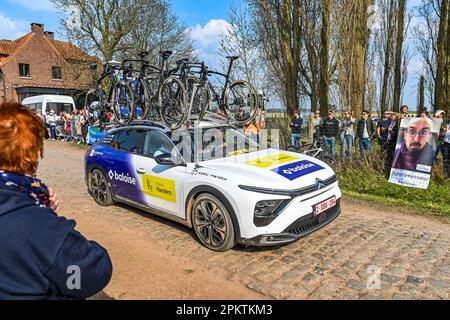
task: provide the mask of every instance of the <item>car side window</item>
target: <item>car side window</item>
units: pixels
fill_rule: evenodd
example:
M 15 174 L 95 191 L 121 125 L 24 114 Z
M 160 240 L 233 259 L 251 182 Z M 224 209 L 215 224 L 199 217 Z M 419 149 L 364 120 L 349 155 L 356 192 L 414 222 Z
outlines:
M 157 130 L 152 130 L 147 133 L 146 138 L 144 144 L 143 155 L 153 158 L 166 153 L 170 155 L 174 147 L 174 146 L 170 139 L 163 133 Z
M 145 132 L 144 130 L 128 129 L 126 129 L 119 133 L 114 143 L 115 148 L 119 149 L 120 150 L 129 152 L 136 153 L 139 151 L 139 147 L 140 143 L 142 137 Z

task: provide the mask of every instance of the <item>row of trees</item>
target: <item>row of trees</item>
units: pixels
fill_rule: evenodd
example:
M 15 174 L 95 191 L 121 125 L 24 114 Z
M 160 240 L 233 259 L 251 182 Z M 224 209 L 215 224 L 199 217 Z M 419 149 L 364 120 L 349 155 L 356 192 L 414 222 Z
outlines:
M 310 106 L 312 111 L 320 110 L 324 115 L 330 107 L 342 110 L 354 110 L 358 115 L 363 109 L 399 111 L 408 77 L 408 67 L 413 57 L 423 63 L 423 68 L 413 76 L 417 76 L 418 107 L 424 107 L 429 100 L 428 109 L 449 109 L 450 103 L 450 37 L 449 0 L 422 0 L 419 6 L 411 7 L 408 0 L 246 0 L 242 5 L 232 4 L 229 33 L 223 36 L 221 49 L 225 54 L 238 53 L 242 58 L 240 71 L 252 82 L 256 83 L 271 96 L 277 95 L 291 115 L 296 107 Z M 258 68 L 247 68 L 253 65 Z

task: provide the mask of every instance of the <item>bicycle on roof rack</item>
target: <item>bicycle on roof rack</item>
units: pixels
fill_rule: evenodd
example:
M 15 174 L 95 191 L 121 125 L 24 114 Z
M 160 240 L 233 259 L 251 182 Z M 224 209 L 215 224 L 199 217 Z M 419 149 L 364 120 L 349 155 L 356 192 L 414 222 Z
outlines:
M 134 108 L 134 102 L 133 91 L 127 82 L 120 78 L 120 74 L 126 71 L 121 63 L 116 61 L 110 61 L 104 64 L 102 73 L 99 78 L 97 73 L 98 65 L 93 63 L 90 67 L 94 74 L 95 84 L 95 88 L 88 91 L 85 98 L 85 108 L 88 123 L 94 127 L 101 126 L 108 122 L 107 116 L 107 112 L 112 112 L 118 124 L 123 125 L 129 124 L 133 118 Z
M 228 56 L 229 64 L 227 73 L 223 73 L 215 71 L 209 70 L 207 66 L 203 62 L 199 63 L 188 63 L 186 66 L 191 74 L 198 74 L 198 77 L 189 77 L 193 83 L 198 84 L 197 95 L 203 99 L 198 99 L 199 103 L 191 106 L 198 116 L 197 122 L 201 121 L 207 112 L 211 111 L 212 103 L 216 103 L 218 108 L 233 121 L 242 124 L 252 120 L 254 118 L 256 110 L 258 106 L 258 97 L 255 89 L 250 83 L 244 80 L 231 81 L 231 75 L 232 67 L 235 60 L 240 58 L 237 56 Z M 214 75 L 224 78 L 224 84 L 220 92 L 216 91 L 208 77 Z M 199 68 L 199 71 L 192 71 L 191 68 Z
M 215 71 L 210 71 L 204 63 L 190 63 L 187 58 L 177 60 L 175 68 L 171 68 L 168 61 L 173 51 L 160 51 L 161 63 L 159 67 L 150 64 L 147 60 L 148 52 L 143 52 L 139 55 L 140 59 L 125 59 L 122 63 L 114 61 L 105 63 L 102 75 L 98 79 L 97 72 L 97 65 L 90 66 L 95 73 L 96 87 L 88 92 L 86 96 L 85 107 L 87 111 L 89 124 L 93 126 L 100 126 L 107 121 L 107 112 L 113 111 L 118 125 L 127 125 L 133 120 L 148 120 L 156 122 L 161 121 L 170 129 L 176 129 L 189 122 L 194 126 L 198 125 L 207 113 L 212 113 L 211 106 L 214 101 L 229 122 L 244 123 L 253 119 L 258 103 L 258 97 L 256 91 L 250 83 L 242 80 L 234 81 L 230 79 L 233 62 L 240 57 L 234 56 L 229 58 L 229 66 L 226 74 Z M 214 74 L 226 79 L 221 90 L 216 90 L 208 78 Z M 134 68 L 132 63 L 140 63 L 140 68 Z M 198 68 L 198 72 L 191 70 Z

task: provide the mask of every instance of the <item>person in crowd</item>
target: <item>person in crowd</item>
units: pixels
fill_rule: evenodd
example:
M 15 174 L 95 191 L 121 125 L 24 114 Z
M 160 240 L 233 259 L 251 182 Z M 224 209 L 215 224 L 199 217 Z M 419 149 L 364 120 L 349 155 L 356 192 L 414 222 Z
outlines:
M 80 111 L 79 122 L 79 124 L 78 124 L 81 129 L 81 137 L 84 144 L 87 144 L 87 140 L 86 142 L 88 131 L 88 127 L 89 129 L 88 122 L 85 108 Z
M 313 124 L 313 143 L 317 143 L 318 140 L 321 135 L 321 130 L 322 120 L 321 115 L 319 110 L 317 110 L 314 116 L 312 126 Z
M 54 141 L 55 139 L 56 141 L 56 128 L 58 121 L 58 116 L 56 115 L 54 110 L 52 109 L 46 117 L 46 122 L 49 127 L 50 131 L 50 139 Z
M 450 180 L 450 121 L 447 121 L 445 127 L 443 142 L 442 146 L 442 150 L 444 166 L 447 176 Z
M 66 113 L 64 118 L 65 126 L 65 132 L 68 138 L 68 140 L 71 136 L 71 131 L 73 120 L 73 115 L 70 113 Z
M 391 120 L 390 119 L 390 112 L 388 111 L 384 111 L 383 114 L 383 118 L 378 122 L 376 131 L 377 135 L 380 145 L 381 153 L 384 157 L 387 151 L 387 146 L 388 128 L 390 124 Z
M 400 119 L 412 117 L 413 116 L 409 114 L 409 107 L 406 105 L 402 105 L 400 109 Z
M 112 273 L 112 263 L 106 250 L 96 242 L 88 241 L 82 234 L 75 230 L 76 222 L 57 215 L 61 205 L 55 192 L 35 176 L 40 159 L 43 155 L 45 128 L 37 115 L 22 105 L 11 102 L 0 105 L 0 257 L 0 300 L 25 299 L 85 299 L 99 292 L 109 283 Z
M 423 110 L 420 114 L 420 117 L 423 118 L 430 118 L 430 115 L 428 111 L 427 110 Z
M 432 131 L 431 133 L 432 123 L 430 118 L 415 118 L 410 121 L 404 131 L 404 142 L 400 148 L 396 151 L 393 162 L 392 168 L 413 171 L 423 171 L 423 166 L 432 166 L 436 155 L 435 151 L 429 142 L 432 138 Z
M 362 114 L 362 118 L 358 121 L 357 126 L 357 137 L 359 141 L 360 155 L 360 159 L 363 160 L 365 156 L 369 155 L 372 151 L 372 140 L 376 133 L 375 127 L 371 119 L 370 120 L 370 115 L 369 111 L 365 110 Z
M 290 123 L 291 133 L 291 141 L 292 145 L 295 149 L 299 150 L 301 146 L 301 131 L 303 123 L 303 120 L 300 115 L 300 112 L 297 110 L 294 111 L 294 116 Z
M 438 157 L 441 152 L 444 158 L 443 144 L 444 146 L 444 140 L 446 133 L 447 129 L 446 131 L 447 124 L 445 121 L 445 111 L 441 110 L 439 110 L 435 112 L 435 118 L 440 119 L 442 119 L 442 124 L 440 129 L 438 138 L 436 154 L 436 158 Z
M 334 112 L 333 111 L 329 111 L 327 115 L 327 119 L 323 122 L 321 129 L 321 132 L 324 138 L 325 146 L 328 148 L 330 148 L 330 152 L 333 159 L 335 158 L 335 151 L 336 137 L 339 131 L 340 123 L 334 116 Z
M 250 121 L 247 121 L 244 125 L 243 129 L 243 133 L 255 141 L 257 141 L 259 132 L 257 127 Z
M 258 108 L 255 115 L 255 123 L 258 130 L 260 132 L 265 129 L 266 129 L 265 112 L 265 111 L 259 108 Z
M 81 111 L 79 110 L 77 110 L 75 120 L 75 128 L 78 141 L 78 145 L 79 144 L 83 141 L 82 134 L 82 124 L 80 120 L 81 120 Z
M 346 150 L 348 153 L 348 157 L 351 162 L 352 160 L 352 152 L 354 137 L 354 125 L 356 121 L 353 117 L 351 111 L 347 111 L 349 112 L 346 112 L 344 118 L 341 122 L 341 161 L 345 161 Z
M 387 148 L 386 155 L 387 153 L 386 162 L 386 168 L 388 173 L 390 171 L 394 156 L 398 137 L 399 125 L 400 124 L 397 113 L 393 112 L 390 118 L 390 122 L 387 131 L 388 132 L 386 140 Z

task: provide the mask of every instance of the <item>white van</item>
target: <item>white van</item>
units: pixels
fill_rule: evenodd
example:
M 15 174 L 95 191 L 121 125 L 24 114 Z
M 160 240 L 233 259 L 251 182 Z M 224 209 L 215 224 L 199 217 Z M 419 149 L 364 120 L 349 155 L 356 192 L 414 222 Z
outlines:
M 22 102 L 22 104 L 33 110 L 31 111 L 40 112 L 45 115 L 51 111 L 49 110 L 54 110 L 56 114 L 60 114 L 61 112 L 72 113 L 76 111 L 75 103 L 72 97 L 68 96 L 58 95 L 41 95 L 25 98 Z

